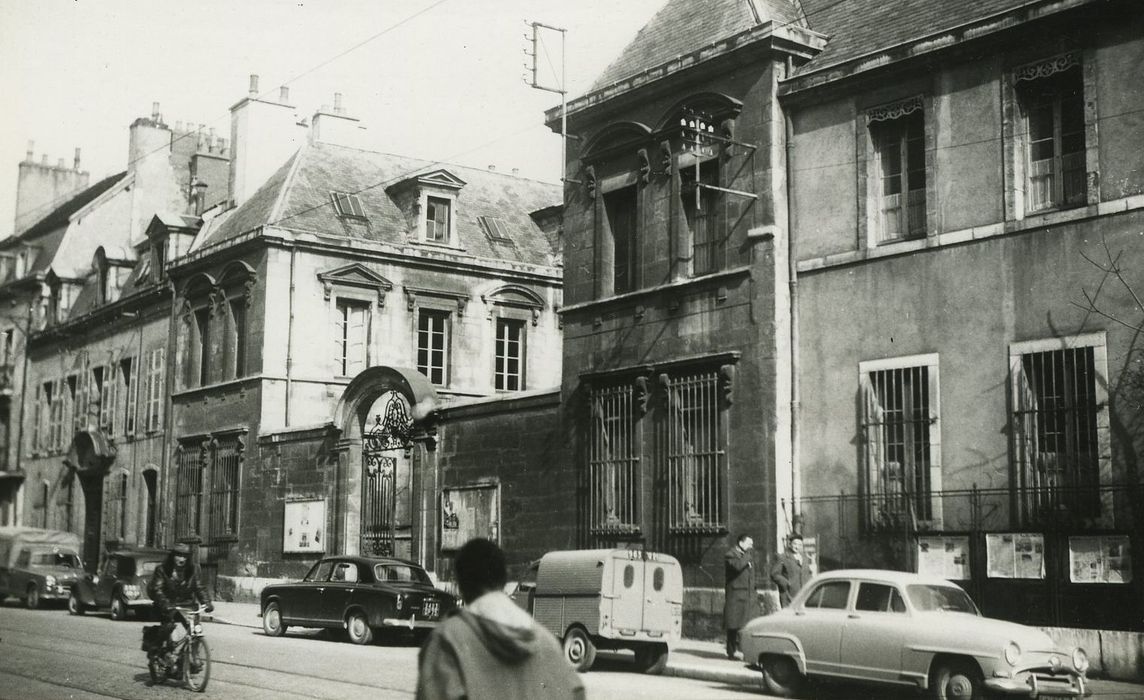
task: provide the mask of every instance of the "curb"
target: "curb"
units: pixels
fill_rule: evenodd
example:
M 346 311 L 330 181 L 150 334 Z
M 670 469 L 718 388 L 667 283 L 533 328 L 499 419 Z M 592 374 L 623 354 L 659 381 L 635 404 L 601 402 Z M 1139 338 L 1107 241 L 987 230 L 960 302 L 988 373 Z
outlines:
M 684 664 L 674 665 L 669 662 L 662 675 L 698 680 L 723 683 L 749 687 L 764 688 L 761 674 L 757 674 L 745 669 L 741 670 L 734 670 L 704 667 Z

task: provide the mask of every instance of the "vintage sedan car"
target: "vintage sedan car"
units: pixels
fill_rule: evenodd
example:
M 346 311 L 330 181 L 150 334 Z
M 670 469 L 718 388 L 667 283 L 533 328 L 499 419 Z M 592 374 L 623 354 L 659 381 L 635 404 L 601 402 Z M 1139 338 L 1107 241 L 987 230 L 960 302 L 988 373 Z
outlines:
M 126 620 L 132 611 L 150 612 L 153 603 L 148 593 L 147 588 L 151 575 L 167 556 L 167 550 L 144 548 L 125 548 L 107 553 L 99 574 L 82 577 L 73 587 L 68 602 L 68 612 L 74 615 L 82 615 L 88 610 L 109 609 L 112 620 Z
M 795 695 L 806 677 L 825 677 L 908 686 L 928 691 L 933 698 L 979 699 L 990 693 L 1034 697 L 1082 697 L 1091 693 L 1085 680 L 1089 662 L 1083 648 L 1059 648 L 1044 631 L 1014 623 L 983 617 L 965 590 L 947 580 L 910 573 L 880 570 L 839 570 L 818 575 L 806 584 L 787 609 L 749 621 L 740 631 L 740 645 L 748 664 L 761 668 L 768 691 L 781 696 Z
M 265 586 L 260 597 L 264 633 L 271 636 L 282 636 L 289 626 L 343 629 L 354 644 L 368 644 L 376 630 L 427 630 L 436 626 L 443 616 L 457 605 L 457 598 L 434 587 L 428 573 L 416 563 L 400 559 L 353 556 L 336 556 L 323 559 L 316 563 L 302 581 Z

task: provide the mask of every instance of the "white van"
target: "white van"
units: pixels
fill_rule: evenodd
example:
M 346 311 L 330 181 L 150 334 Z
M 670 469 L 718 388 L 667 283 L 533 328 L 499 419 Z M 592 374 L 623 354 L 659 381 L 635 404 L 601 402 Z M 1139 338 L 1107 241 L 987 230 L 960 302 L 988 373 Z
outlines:
M 7 596 L 14 596 L 23 600 L 28 608 L 37 609 L 44 601 L 67 601 L 72 587 L 84 573 L 79 554 L 80 542 L 78 536 L 69 532 L 20 527 L 0 527 L 0 600 Z
M 681 639 L 683 587 L 681 567 L 676 559 L 666 554 L 624 549 L 601 549 L 549 552 L 534 564 L 525 580 L 517 585 L 511 596 L 521 607 L 529 611 L 539 623 L 561 639 L 566 657 L 578 671 L 587 671 L 594 662 L 597 648 L 634 650 L 637 667 L 645 673 L 660 673 L 666 667 L 670 643 Z

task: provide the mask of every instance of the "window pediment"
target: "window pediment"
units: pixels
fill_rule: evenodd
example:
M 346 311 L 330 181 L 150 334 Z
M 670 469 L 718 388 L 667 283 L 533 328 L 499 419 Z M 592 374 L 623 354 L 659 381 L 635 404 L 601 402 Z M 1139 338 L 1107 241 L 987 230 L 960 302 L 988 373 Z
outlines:
M 399 190 L 414 187 L 434 190 L 457 191 L 464 187 L 468 183 L 446 169 L 438 169 L 406 178 L 390 186 L 388 190 Z
M 503 285 L 481 294 L 481 300 L 489 306 L 490 318 L 493 314 L 493 310 L 497 307 L 526 310 L 530 313 L 533 325 L 537 324 L 540 311 L 545 308 L 545 303 L 542 297 L 530 289 L 519 285 Z
M 421 300 L 433 300 L 451 302 L 456 303 L 458 317 L 463 315 L 471 297 L 468 293 L 448 290 L 444 290 L 403 285 L 403 290 L 406 296 L 408 310 L 413 311 Z
M 374 290 L 378 296 L 379 305 L 384 306 L 386 292 L 393 290 L 393 284 L 388 279 L 359 263 L 355 263 L 319 273 L 317 277 L 323 286 L 325 300 L 330 299 L 336 286 L 370 290 Z

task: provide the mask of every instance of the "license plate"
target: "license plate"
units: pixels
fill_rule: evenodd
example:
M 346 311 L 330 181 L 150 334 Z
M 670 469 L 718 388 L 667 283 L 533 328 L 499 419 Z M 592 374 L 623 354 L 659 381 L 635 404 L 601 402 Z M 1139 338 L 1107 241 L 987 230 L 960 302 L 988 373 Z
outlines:
M 435 600 L 428 600 L 424 602 L 422 613 L 428 618 L 435 618 L 439 615 L 440 609 L 439 601 Z

